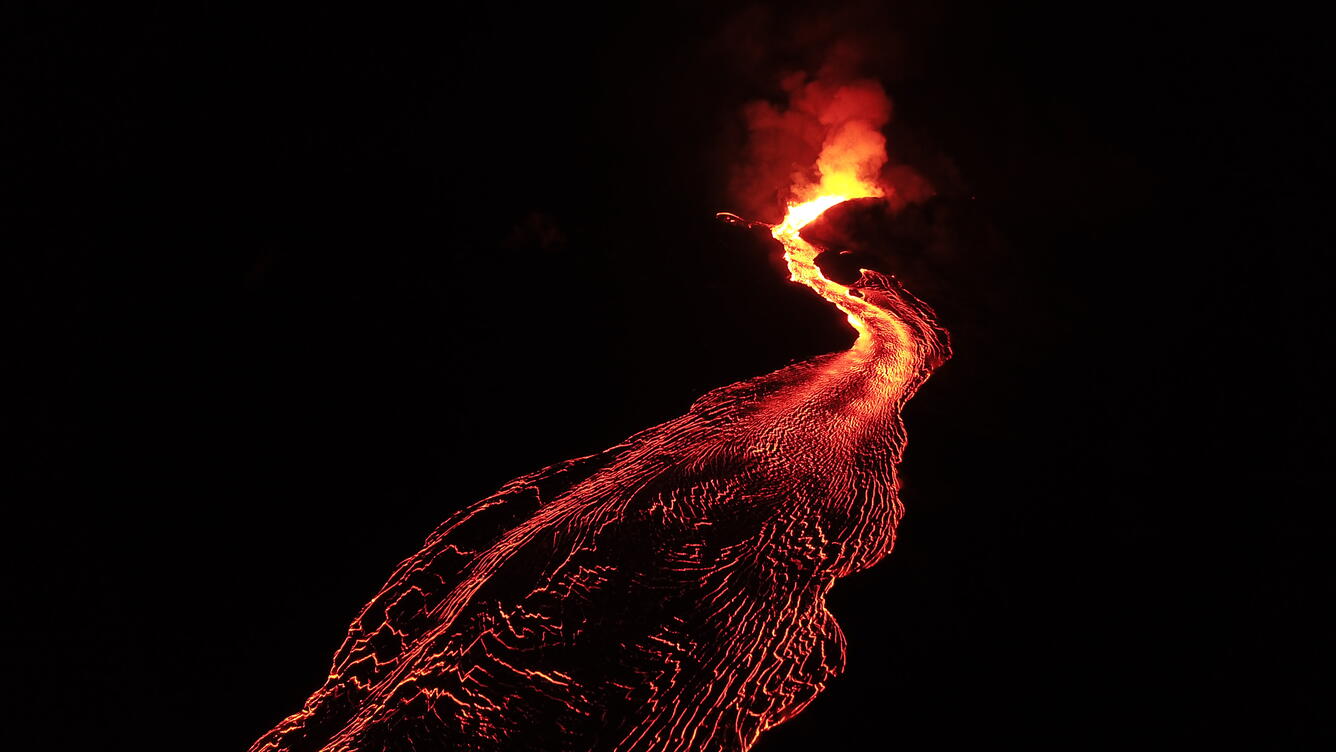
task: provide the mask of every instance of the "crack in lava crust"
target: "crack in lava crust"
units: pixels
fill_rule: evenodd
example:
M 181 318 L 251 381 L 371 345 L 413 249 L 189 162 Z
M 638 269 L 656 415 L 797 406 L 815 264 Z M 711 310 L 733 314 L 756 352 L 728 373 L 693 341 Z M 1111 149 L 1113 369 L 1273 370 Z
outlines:
M 615 447 L 519 478 L 443 523 L 419 553 L 404 561 L 352 624 L 326 682 L 304 706 L 254 743 L 252 752 L 423 750 L 747 750 L 762 732 L 798 714 L 844 667 L 844 638 L 824 599 L 837 578 L 870 566 L 891 550 L 901 512 L 896 469 L 906 441 L 899 409 L 951 351 L 930 310 L 888 277 L 869 270 L 850 288 L 824 279 L 814 262 L 816 250 L 799 236 L 800 222 L 774 226 L 794 278 L 842 309 L 860 334 L 853 347 L 709 392 L 684 415 L 639 433 Z

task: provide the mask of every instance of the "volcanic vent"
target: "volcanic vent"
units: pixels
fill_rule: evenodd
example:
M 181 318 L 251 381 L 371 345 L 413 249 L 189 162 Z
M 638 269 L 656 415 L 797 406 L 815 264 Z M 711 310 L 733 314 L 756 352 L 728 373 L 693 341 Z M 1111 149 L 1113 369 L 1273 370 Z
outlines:
M 858 334 L 851 348 L 708 392 L 679 417 L 639 433 L 598 454 L 569 460 L 512 481 L 445 522 L 393 575 L 353 622 L 326 681 L 301 708 L 256 742 L 251 752 L 435 750 L 747 750 L 763 732 L 798 714 L 844 666 L 844 639 L 824 600 L 836 579 L 872 565 L 890 552 L 901 513 L 896 468 L 906 441 L 899 410 L 951 350 L 930 309 L 886 275 L 866 270 L 849 286 L 825 278 L 801 229 L 829 208 L 851 198 L 885 195 L 876 175 L 886 160 L 874 96 L 866 87 L 826 92 L 840 115 L 828 119 L 812 180 L 796 185 L 784 221 L 766 227 L 782 246 L 792 280 L 806 285 L 843 312 Z M 725 220 L 759 226 L 732 215 Z

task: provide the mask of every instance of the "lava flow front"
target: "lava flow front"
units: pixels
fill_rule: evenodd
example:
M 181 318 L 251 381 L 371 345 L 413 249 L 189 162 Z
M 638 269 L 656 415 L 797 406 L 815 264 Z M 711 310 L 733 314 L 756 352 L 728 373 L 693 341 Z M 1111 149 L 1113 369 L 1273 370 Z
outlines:
M 899 410 L 951 351 L 930 310 L 890 277 L 866 270 L 848 287 L 825 278 L 816 264 L 818 249 L 801 237 L 802 227 L 843 199 L 881 194 L 881 189 L 855 171 L 831 172 L 841 191 L 817 191 L 792 203 L 784 220 L 769 229 L 782 244 L 792 279 L 808 286 L 844 312 L 859 334 L 853 347 L 706 393 L 682 416 L 636 434 L 599 454 L 566 461 L 515 480 L 446 521 L 355 618 L 324 685 L 296 712 L 253 744 L 252 752 L 435 750 L 747 750 L 761 733 L 798 714 L 844 667 L 844 638 L 824 599 L 838 578 L 873 565 L 891 550 L 901 513 L 896 468 L 906 441 Z

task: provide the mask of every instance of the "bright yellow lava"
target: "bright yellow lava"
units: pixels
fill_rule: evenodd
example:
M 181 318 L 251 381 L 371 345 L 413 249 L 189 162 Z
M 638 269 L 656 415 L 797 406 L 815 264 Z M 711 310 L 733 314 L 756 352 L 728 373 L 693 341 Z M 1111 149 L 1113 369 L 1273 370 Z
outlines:
M 840 195 L 825 195 L 810 201 L 799 203 L 790 203 L 783 221 L 774 227 L 773 231 L 777 239 L 782 234 L 795 234 L 829 208 L 845 201 L 851 197 Z
M 872 329 L 884 333 L 887 324 L 898 331 L 903 328 L 898 322 L 867 302 L 849 287 L 827 279 L 815 262 L 819 250 L 801 237 L 800 231 L 831 207 L 853 198 L 881 196 L 885 193 L 876 185 L 853 181 L 855 190 L 848 195 L 836 194 L 824 194 L 806 202 L 790 202 L 784 220 L 771 228 L 772 235 L 784 246 L 784 258 L 792 281 L 803 284 L 834 304 L 847 315 L 848 322 L 859 333 L 854 348 L 859 351 L 870 346 L 875 336 Z

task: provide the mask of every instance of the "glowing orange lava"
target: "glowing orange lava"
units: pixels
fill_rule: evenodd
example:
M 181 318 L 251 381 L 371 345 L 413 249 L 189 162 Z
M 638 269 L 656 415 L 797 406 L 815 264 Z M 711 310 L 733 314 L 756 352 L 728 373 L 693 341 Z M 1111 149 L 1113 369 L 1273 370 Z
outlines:
M 838 578 L 873 565 L 891 550 L 902 511 L 896 469 L 906 442 L 899 410 L 951 351 L 929 308 L 889 277 L 866 269 L 852 286 L 832 282 L 816 266 L 817 249 L 800 235 L 802 227 L 845 198 L 882 195 L 866 166 L 880 163 L 832 135 L 818 185 L 804 188 L 771 234 L 782 244 L 790 275 L 842 310 L 859 333 L 853 347 L 708 392 L 679 417 L 645 430 L 598 454 L 564 462 L 517 479 L 447 520 L 396 572 L 354 620 L 324 684 L 303 707 L 255 742 L 251 752 L 359 752 L 413 750 L 590 750 L 629 751 L 748 750 L 762 733 L 800 713 L 844 668 L 844 638 L 824 599 Z M 858 143 L 884 151 L 884 142 L 855 131 Z

